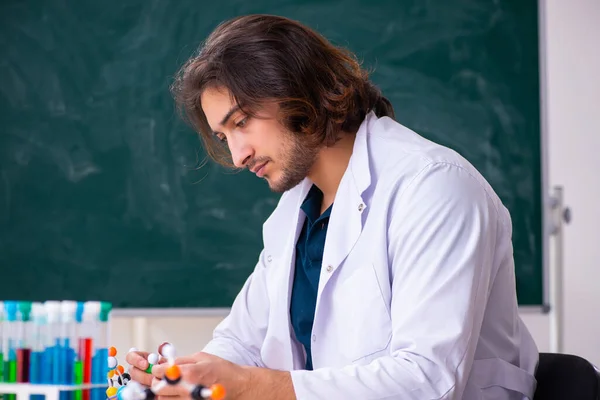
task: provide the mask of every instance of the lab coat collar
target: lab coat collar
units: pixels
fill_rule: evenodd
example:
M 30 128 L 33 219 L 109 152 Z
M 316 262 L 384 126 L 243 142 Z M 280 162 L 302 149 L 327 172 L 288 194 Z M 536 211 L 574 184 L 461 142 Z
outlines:
M 362 213 L 368 204 L 361 197 L 371 184 L 371 178 L 368 148 L 368 130 L 378 118 L 371 112 L 367 116 L 357 132 L 348 168 L 344 174 L 336 195 L 331 213 L 328 231 L 326 238 L 322 271 L 329 271 L 326 273 L 322 272 L 319 284 L 315 317 L 318 312 L 320 296 L 334 270 L 343 262 L 360 236 L 363 220 Z M 275 273 L 275 280 L 284 284 L 279 285 L 279 292 L 277 297 L 287 299 L 287 303 L 279 303 L 283 306 L 279 312 L 273 312 L 280 322 L 284 317 L 288 324 L 275 324 L 279 332 L 275 335 L 281 339 L 282 348 L 287 350 L 280 353 L 277 363 L 278 367 L 290 369 L 302 368 L 302 357 L 294 356 L 295 352 L 300 350 L 298 343 L 292 344 L 292 329 L 289 318 L 289 307 L 293 281 L 293 274 L 295 251 L 295 244 L 302 228 L 305 218 L 304 214 L 301 210 L 301 206 L 313 184 L 307 177 L 293 191 L 297 197 L 289 203 L 294 205 L 294 209 L 288 208 L 289 214 L 295 221 L 282 249 L 286 250 L 281 254 L 283 263 L 286 267 L 278 269 Z
M 321 295 L 329 280 L 347 257 L 357 241 L 362 231 L 367 204 L 363 196 L 371 184 L 371 173 L 369 160 L 368 137 L 369 128 L 376 119 L 375 113 L 369 113 L 356 134 L 352 155 L 347 169 L 341 181 L 336 194 L 330 218 L 323 256 L 323 261 L 319 283 L 315 316 L 317 318 Z
M 368 189 L 371 183 L 371 171 L 369 157 L 368 133 L 375 129 L 374 125 L 378 119 L 374 112 L 370 111 L 366 116 L 363 122 L 360 126 L 356 134 L 353 150 L 348 167 L 340 184 L 340 188 L 344 179 L 350 179 L 355 190 L 352 190 L 360 197 Z M 313 183 L 306 177 L 296 188 L 299 195 L 298 200 L 298 210 L 306 197 Z M 336 198 L 339 196 L 336 193 Z
M 345 172 L 335 197 L 335 202 L 344 199 L 340 189 L 347 191 L 355 199 L 359 199 L 365 208 L 368 200 L 362 197 L 371 184 L 371 169 L 369 156 L 368 133 L 374 130 L 374 125 L 377 121 L 377 117 L 372 110 L 367 115 L 357 131 L 352 153 L 347 170 Z M 293 190 L 297 192 L 296 204 L 296 209 L 298 213 L 296 221 L 297 225 L 296 234 L 294 238 L 294 244 L 304 221 L 303 215 L 300 212 L 301 207 L 313 184 L 307 177 Z M 343 187 L 347 185 L 351 186 L 349 188 Z
M 368 132 L 372 131 L 377 118 L 373 111 L 372 111 L 367 114 L 365 119 L 357 131 L 352 155 L 350 159 L 348 170 L 352 177 L 357 194 L 360 196 L 368 189 L 371 183 L 371 172 L 369 158 L 368 136 Z

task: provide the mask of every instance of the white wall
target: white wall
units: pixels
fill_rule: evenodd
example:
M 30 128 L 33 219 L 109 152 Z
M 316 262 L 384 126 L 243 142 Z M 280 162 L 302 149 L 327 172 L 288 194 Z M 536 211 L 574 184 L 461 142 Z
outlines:
M 564 185 L 566 203 L 573 210 L 574 219 L 565 229 L 564 254 L 564 352 L 582 355 L 600 366 L 600 95 L 600 2 L 596 0 L 540 0 L 544 16 L 541 27 L 542 37 L 546 38 L 545 49 L 546 101 L 549 186 Z M 169 317 L 147 318 L 113 317 L 111 341 L 121 353 L 133 346 L 154 350 L 163 341 L 170 341 L 176 345 L 179 355 L 198 351 L 209 340 L 212 331 L 221 318 L 217 316 L 204 317 Z M 541 351 L 550 351 L 549 316 L 524 311 L 521 315 L 532 332 Z

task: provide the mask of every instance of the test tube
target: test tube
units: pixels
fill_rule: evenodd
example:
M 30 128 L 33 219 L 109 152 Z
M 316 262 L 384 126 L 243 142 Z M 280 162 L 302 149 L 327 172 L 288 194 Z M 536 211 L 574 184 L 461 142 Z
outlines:
M 74 363 L 74 383 L 77 385 L 81 385 L 83 382 L 83 361 L 81 357 L 80 339 L 84 336 L 82 336 L 83 333 L 82 326 L 84 307 L 84 302 L 78 302 L 76 311 L 75 315 L 76 325 L 77 351 L 76 355 L 76 359 Z M 82 400 L 83 392 L 79 389 L 74 391 L 74 400 Z
M 4 320 L 4 302 L 0 300 L 0 382 L 4 382 L 3 364 L 4 366 L 3 347 L 3 342 Z M 1 400 L 2 396 L 0 393 L 0 398 Z
M 31 383 L 36 384 L 42 383 L 42 375 L 43 359 L 45 347 L 46 316 L 45 311 L 44 304 L 40 302 L 33 302 L 31 311 L 32 327 L 30 332 L 29 343 L 31 347 L 29 378 Z M 31 400 L 40 400 L 45 397 L 42 395 L 30 395 Z
M 101 384 L 106 382 L 108 371 L 108 352 L 110 336 L 109 327 L 110 329 L 110 313 L 112 309 L 112 304 L 107 302 L 100 302 L 100 311 L 98 315 L 97 330 L 94 345 L 94 350 L 92 382 Z M 101 388 L 92 390 L 92 400 L 104 400 L 105 396 L 105 390 Z
M 76 355 L 78 343 L 75 318 L 77 307 L 77 302 L 65 300 L 61 302 L 61 364 L 59 382 L 66 385 L 73 384 L 75 376 L 74 373 L 74 364 L 76 360 Z M 60 400 L 69 400 L 71 393 L 65 391 L 60 394 Z
M 17 382 L 22 383 L 28 383 L 29 379 L 30 361 L 31 349 L 29 341 L 30 333 L 32 329 L 31 313 L 32 303 L 28 301 L 18 301 L 17 318 L 17 322 L 16 320 L 18 335 L 17 333 L 18 340 L 16 344 L 17 376 Z
M 42 370 L 42 379 L 44 384 L 60 384 L 61 350 L 61 345 L 60 340 L 61 336 L 61 322 L 60 317 L 61 305 L 60 301 L 45 301 L 44 306 L 46 314 L 46 331 L 44 349 L 43 365 Z
M 5 328 L 4 327 L 4 302 L 0 300 L 0 383 L 4 381 L 4 367 L 3 346 L 3 333 Z M 3 400 L 3 394 L 0 394 L 0 400 Z
M 98 322 L 101 309 L 101 303 L 97 301 L 89 301 L 84 303 L 84 308 L 82 320 L 81 329 L 79 340 L 79 357 L 83 364 L 83 383 L 88 384 L 92 383 L 92 372 L 94 341 L 95 341 L 98 329 Z M 90 390 L 83 390 L 82 397 L 83 400 L 91 400 L 91 394 Z
M 17 375 L 16 350 L 16 345 L 18 341 L 18 334 L 16 321 L 17 315 L 18 302 L 14 301 L 4 301 L 4 307 L 5 315 L 4 330 L 2 348 L 4 369 L 3 374 L 5 382 L 13 383 L 16 382 Z M 3 399 L 14 400 L 16 399 L 16 395 L 12 394 L 6 394 Z

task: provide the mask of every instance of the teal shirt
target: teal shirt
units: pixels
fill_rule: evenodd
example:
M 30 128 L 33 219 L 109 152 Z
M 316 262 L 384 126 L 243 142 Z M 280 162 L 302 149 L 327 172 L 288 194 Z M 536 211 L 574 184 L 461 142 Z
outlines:
M 296 255 L 294 276 L 290 306 L 290 316 L 293 329 L 297 339 L 305 348 L 307 357 L 305 366 L 307 370 L 312 370 L 311 337 L 316 304 L 317 293 L 327 229 L 332 205 L 320 216 L 320 212 L 323 194 L 317 187 L 313 185 L 301 206 L 302 211 L 306 214 L 306 219 L 296 245 Z

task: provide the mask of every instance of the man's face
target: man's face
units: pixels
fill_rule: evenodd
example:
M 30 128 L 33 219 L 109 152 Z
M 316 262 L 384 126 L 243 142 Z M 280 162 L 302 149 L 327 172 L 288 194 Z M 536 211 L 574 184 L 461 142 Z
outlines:
M 304 145 L 296 134 L 288 131 L 277 120 L 278 105 L 274 103 L 266 105 L 256 113 L 257 117 L 253 118 L 243 113 L 231 97 L 229 91 L 223 88 L 211 88 L 204 91 L 201 97 L 201 106 L 212 130 L 218 139 L 227 143 L 232 156 L 233 163 L 239 168 L 247 168 L 253 172 L 259 177 L 266 179 L 271 189 L 279 193 L 289 190 L 301 182 L 308 174 L 316 158 L 318 150 Z

